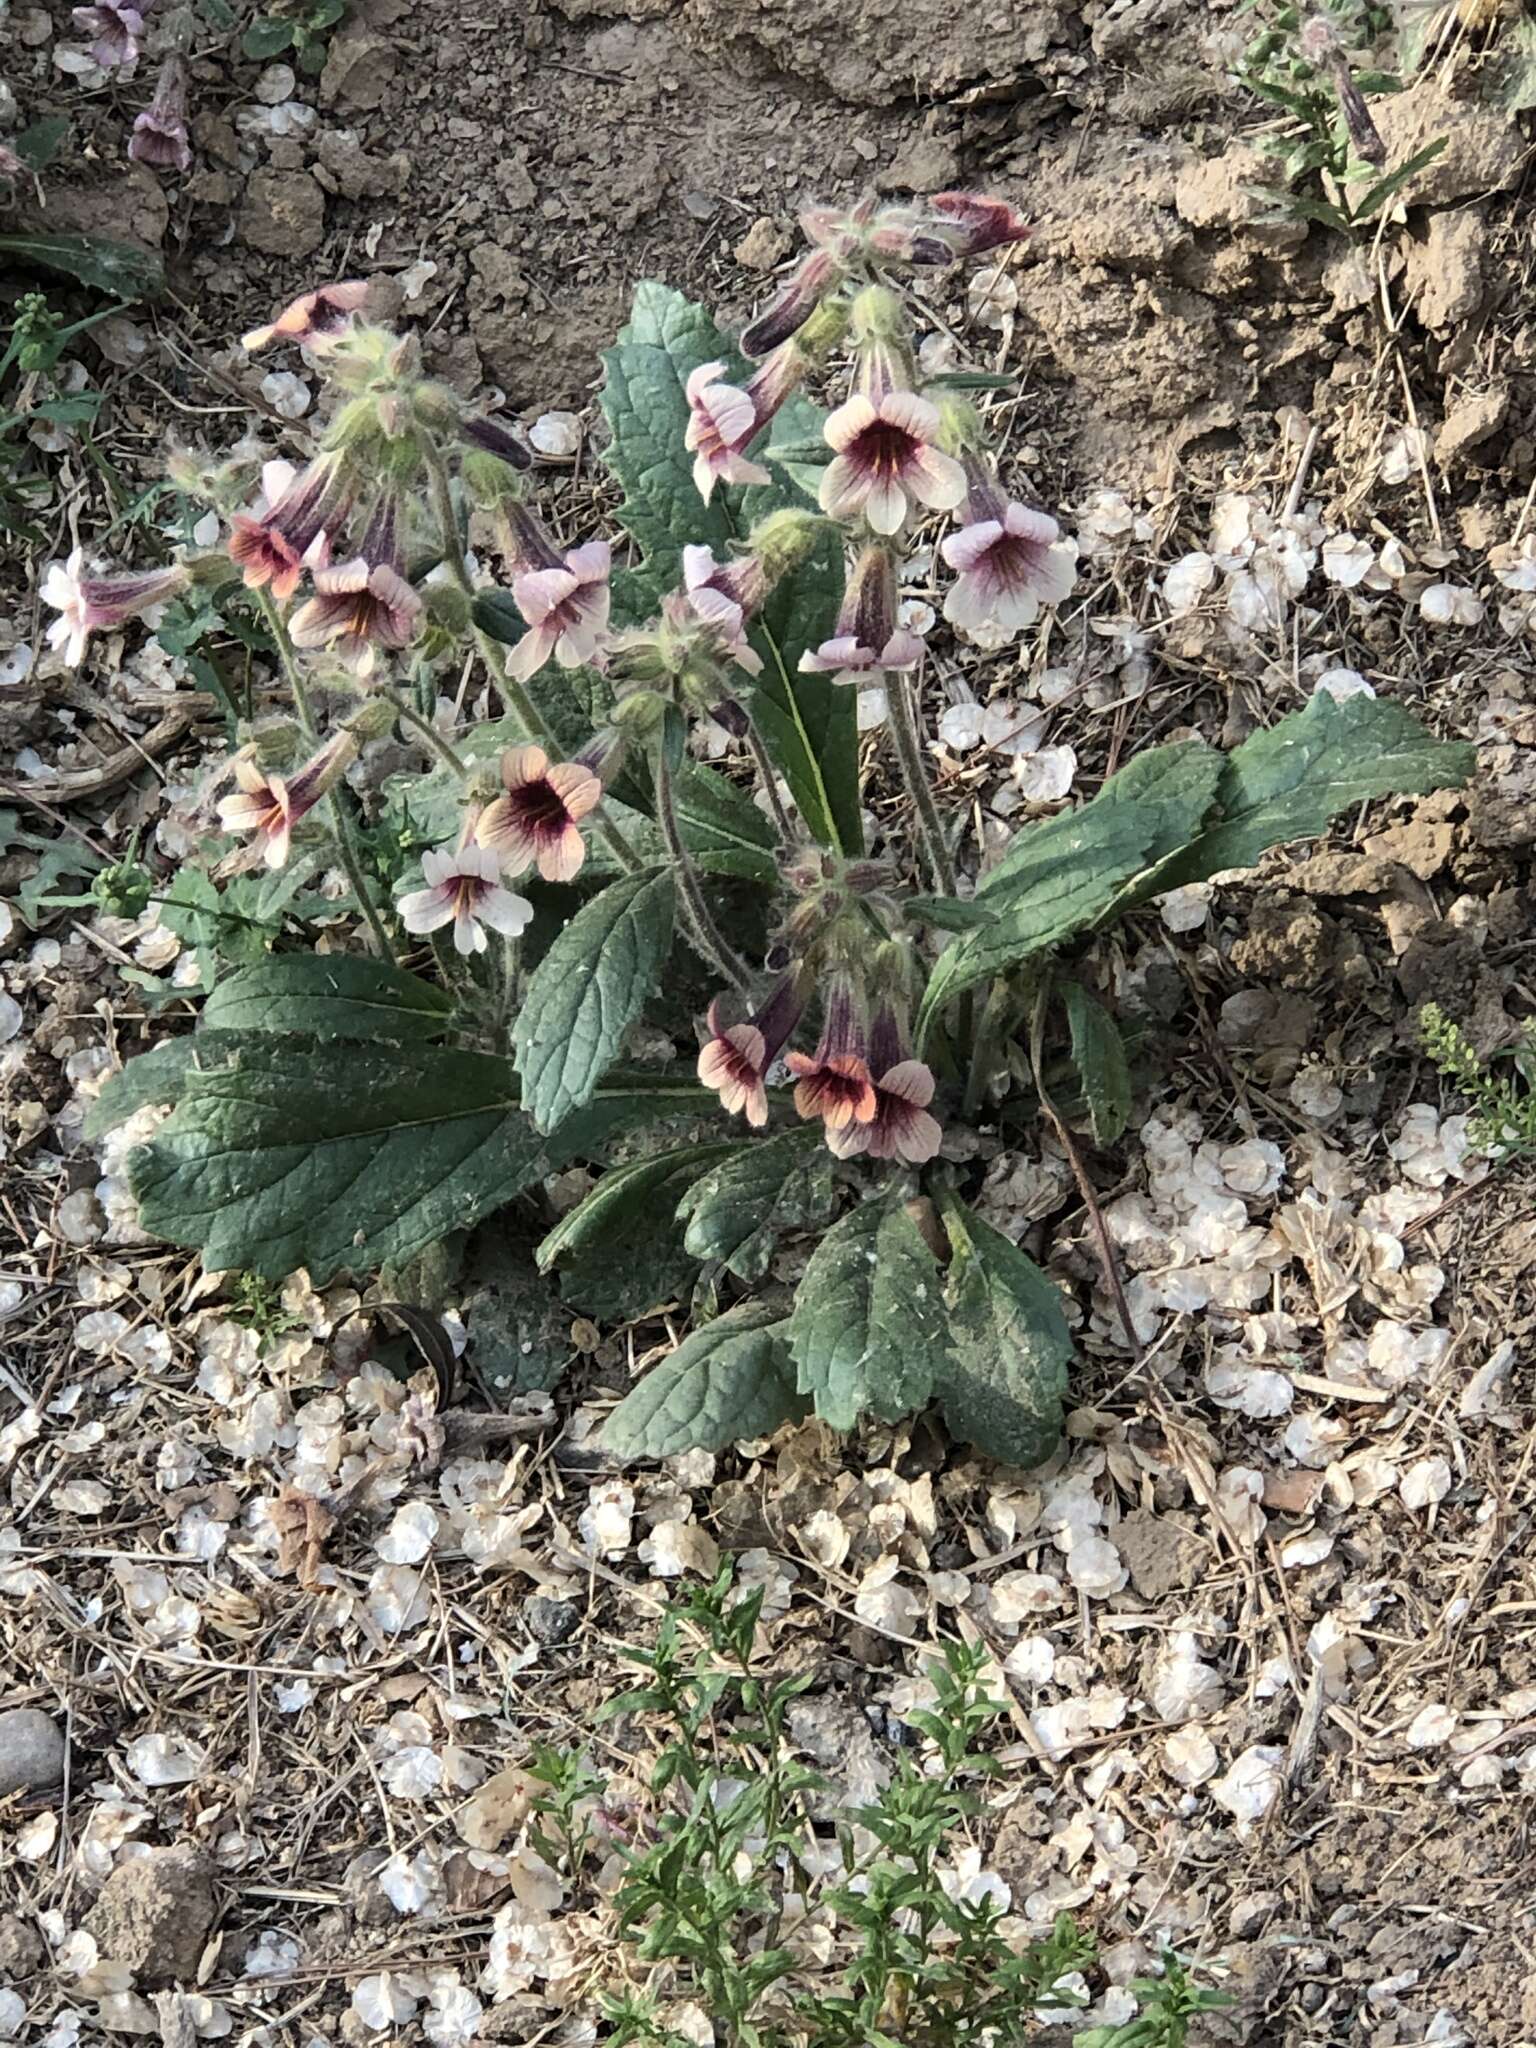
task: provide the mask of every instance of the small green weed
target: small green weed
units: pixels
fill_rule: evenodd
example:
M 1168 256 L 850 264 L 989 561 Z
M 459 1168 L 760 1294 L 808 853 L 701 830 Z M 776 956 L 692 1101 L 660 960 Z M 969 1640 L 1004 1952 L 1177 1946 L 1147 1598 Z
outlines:
M 274 4 L 248 25 L 239 45 L 245 57 L 264 62 L 289 52 L 300 70 L 313 76 L 324 68 L 331 33 L 345 15 L 345 0 L 274 0 Z
M 1430 1002 L 1421 1011 L 1420 1026 L 1425 1049 L 1440 1072 L 1470 1102 L 1469 1137 L 1474 1145 L 1500 1164 L 1536 1154 L 1536 1026 L 1527 1022 L 1515 1043 L 1490 1057 L 1507 1071 L 1494 1072 L 1477 1053 L 1458 1024 L 1447 1017 L 1438 1005 Z

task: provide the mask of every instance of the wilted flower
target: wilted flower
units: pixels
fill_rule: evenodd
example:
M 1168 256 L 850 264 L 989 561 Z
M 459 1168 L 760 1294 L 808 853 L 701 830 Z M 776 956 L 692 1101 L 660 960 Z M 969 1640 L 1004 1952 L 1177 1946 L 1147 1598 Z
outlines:
M 686 599 L 692 613 L 710 629 L 719 653 L 751 675 L 759 674 L 763 663 L 747 641 L 747 618 L 761 603 L 767 587 L 761 565 L 753 556 L 739 557 L 727 564 L 717 564 L 709 546 L 685 545 L 682 551 Z
M 293 827 L 320 801 L 359 750 L 355 736 L 344 731 L 335 736 L 290 778 L 266 774 L 247 753 L 236 756 L 233 766 L 240 793 L 221 798 L 217 808 L 223 829 L 232 832 L 254 832 L 268 867 L 281 868 L 289 856 Z
M 828 1146 L 840 1159 L 860 1154 L 883 1159 L 897 1159 L 916 1166 L 936 1156 L 943 1136 L 940 1125 L 927 1109 L 936 1088 L 932 1072 L 924 1063 L 906 1055 L 900 1025 L 889 1004 L 880 1005 L 871 1028 L 869 1057 L 875 1098 L 874 1116 L 867 1122 L 851 1121 L 828 1132 Z
M 581 764 L 569 762 L 551 764 L 544 748 L 530 744 L 506 750 L 502 757 L 501 772 L 504 790 L 483 809 L 475 825 L 476 843 L 495 852 L 505 872 L 520 874 L 536 861 L 540 875 L 549 882 L 571 881 L 582 865 L 586 850 L 578 822 L 600 802 L 604 788 L 598 776 Z
M 139 38 L 144 30 L 144 11 L 125 0 L 98 0 L 98 4 L 79 6 L 72 9 L 72 19 L 77 28 L 94 39 L 89 45 L 91 57 L 103 71 L 129 66 L 136 61 L 140 53 Z
M 533 905 L 500 885 L 500 862 L 492 849 L 468 844 L 455 848 L 430 849 L 422 856 L 422 871 L 428 887 L 399 897 L 397 907 L 407 932 L 427 934 L 453 923 L 455 949 L 463 956 L 487 949 L 486 925 L 506 938 L 519 936 L 533 916 Z
M 939 264 L 972 257 L 1025 239 L 1032 231 L 1013 207 L 1001 199 L 958 191 L 935 194 L 917 212 L 904 253 L 911 263 L 923 265 Z
M 945 601 L 944 614 L 953 624 L 972 629 L 990 624 L 1017 630 L 1032 624 L 1041 606 L 1059 604 L 1069 595 L 1076 581 L 1075 545 L 1063 541 L 1058 523 L 1043 512 L 1010 501 L 976 465 L 970 465 L 963 528 L 943 541 L 941 551 L 947 564 L 959 573 Z
M 591 541 L 558 556 L 551 549 L 549 562 L 513 576 L 512 596 L 529 629 L 511 651 L 508 666 L 514 676 L 526 682 L 552 655 L 561 667 L 576 667 L 592 660 L 602 645 L 609 617 L 611 549 L 605 541 Z
M 859 683 L 877 672 L 909 670 L 917 665 L 924 651 L 921 638 L 898 625 L 898 595 L 895 563 L 888 549 L 875 543 L 862 552 L 848 578 L 833 637 L 801 656 L 799 668 L 808 672 L 831 672 L 838 683 Z
M 326 647 L 361 679 L 372 673 L 380 650 L 399 650 L 413 639 L 424 606 L 420 597 L 405 578 L 398 537 L 398 507 L 390 493 L 384 493 L 376 506 L 356 556 L 345 563 L 318 569 L 314 575 L 315 595 L 294 614 L 288 629 L 295 646 L 306 648 Z
M 186 120 L 188 71 L 185 58 L 174 53 L 164 60 L 151 104 L 135 118 L 127 155 L 133 160 L 156 169 L 175 169 L 183 174 L 190 169 L 192 160 Z
M 804 1007 L 804 976 L 798 964 L 784 975 L 750 1019 L 734 1024 L 725 1023 L 722 997 L 710 1002 L 707 1021 L 710 1037 L 699 1054 L 697 1073 L 702 1084 L 718 1093 L 724 1110 L 732 1114 L 744 1113 L 750 1125 L 761 1128 L 767 1122 L 768 1108 L 764 1078 L 795 1028 Z
M 844 269 L 830 249 L 813 250 L 775 300 L 743 332 L 740 339 L 741 352 L 751 359 L 760 358 L 784 343 L 804 326 L 825 296 L 842 280 Z
M 876 400 L 859 391 L 833 412 L 825 422 L 824 437 L 835 453 L 822 475 L 818 501 L 828 515 L 843 521 L 862 514 L 876 533 L 890 535 L 901 529 L 912 499 L 933 509 L 953 509 L 965 496 L 967 478 L 960 463 L 933 444 L 940 425 L 937 408 L 915 393 L 890 390 Z
M 83 573 L 83 550 L 75 549 L 66 563 L 50 565 L 41 583 L 40 598 L 61 614 L 47 629 L 50 645 L 63 649 L 67 666 L 78 667 L 92 632 L 111 630 L 180 592 L 187 582 L 187 571 L 179 564 L 145 573 L 96 578 Z
M 693 478 L 702 499 L 708 504 L 716 482 L 768 484 L 771 474 L 760 464 L 748 460 L 744 450 L 759 428 L 752 398 L 746 390 L 723 381 L 724 364 L 716 361 L 697 366 L 687 377 L 685 388 L 690 414 L 685 433 L 685 448 L 694 453 Z
M 275 461 L 262 465 L 260 499 L 250 512 L 234 515 L 228 550 L 231 560 L 242 569 L 245 584 L 253 589 L 268 586 L 279 604 L 288 601 L 306 569 L 325 568 L 330 559 L 332 537 L 350 512 L 352 493 L 344 458 L 335 452 L 320 456 L 298 475 L 287 462 Z
M 367 281 L 353 280 L 317 288 L 300 296 L 286 306 L 270 324 L 248 332 L 241 339 L 241 346 L 248 352 L 255 352 L 276 341 L 292 341 L 317 354 L 350 328 L 353 315 L 363 306 L 368 290 Z
M 821 1039 L 813 1055 L 789 1053 L 786 1064 L 798 1078 L 794 1096 L 796 1110 L 803 1119 L 822 1118 L 829 1136 L 853 1122 L 866 1124 L 873 1120 L 877 1106 L 868 1063 L 861 1006 L 849 977 L 841 973 L 834 978 L 827 1002 Z

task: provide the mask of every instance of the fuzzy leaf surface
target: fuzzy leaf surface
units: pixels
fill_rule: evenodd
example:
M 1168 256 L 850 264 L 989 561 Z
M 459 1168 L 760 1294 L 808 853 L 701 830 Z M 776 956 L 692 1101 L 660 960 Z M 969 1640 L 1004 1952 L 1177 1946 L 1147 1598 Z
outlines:
M 782 1423 L 803 1416 L 806 1404 L 797 1391 L 786 1341 L 787 1321 L 763 1304 L 750 1303 L 731 1310 L 696 1331 L 639 1382 L 609 1418 L 600 1437 L 605 1450 L 624 1458 L 662 1458 L 690 1449 L 718 1450 L 743 1438 L 768 1434 Z
M 453 999 L 441 989 L 392 964 L 358 955 L 293 954 L 272 956 L 219 982 L 204 1007 L 200 1029 L 398 1042 L 442 1037 L 453 1015 Z
M 625 1035 L 656 986 L 671 943 L 675 888 L 670 872 L 646 869 L 612 884 L 581 908 L 556 938 L 532 976 L 513 1033 L 526 1110 L 542 1131 L 552 1131 L 590 1100 L 602 1076 L 617 1055 Z
M 926 1404 L 946 1367 L 947 1341 L 942 1279 L 933 1254 L 901 1204 L 889 1195 L 852 1209 L 823 1238 L 802 1276 L 789 1326 L 800 1391 L 813 1397 L 817 1414 L 833 1428 L 851 1429 L 866 1410 L 891 1422 Z
M 831 1157 L 820 1141 L 820 1130 L 796 1128 L 738 1149 L 693 1182 L 677 1206 L 677 1214 L 686 1224 L 685 1247 L 698 1261 L 719 1262 L 750 1284 L 766 1273 L 778 1232 L 819 1222 L 830 1214 L 835 1199 Z
M 692 1279 L 699 1261 L 685 1248 L 677 1201 L 704 1168 L 735 1153 L 734 1145 L 692 1146 L 631 1161 L 607 1171 L 584 1201 L 567 1214 L 536 1248 L 539 1270 L 560 1269 L 562 1295 L 589 1315 L 621 1320 L 638 1314 L 681 1291 Z
M 935 1390 L 951 1433 L 1008 1464 L 1036 1466 L 1052 1453 L 1060 1435 L 1068 1369 L 1074 1354 L 1058 1291 L 1029 1257 L 950 1194 L 943 1199 L 943 1213 L 952 1253 L 948 1276 L 951 1358 Z
M 699 1107 L 698 1088 L 615 1076 L 588 1106 L 553 1135 L 541 1134 L 520 1109 L 517 1077 L 509 1062 L 491 1055 L 432 1045 L 371 1049 L 332 1040 L 245 1039 L 221 1065 L 185 1073 L 175 1112 L 130 1159 L 129 1174 L 144 1229 L 171 1242 L 200 1248 L 209 1270 L 250 1269 L 277 1280 L 303 1265 L 319 1285 L 339 1271 L 363 1272 L 404 1262 L 432 1242 L 474 1223 L 544 1177 L 599 1149 L 614 1129 Z
M 1227 871 L 1252 868 L 1269 848 L 1320 834 L 1336 815 L 1368 799 L 1394 794 L 1420 794 L 1464 784 L 1475 769 L 1475 751 L 1470 745 L 1439 742 L 1400 705 L 1359 695 L 1339 702 L 1319 691 L 1304 709 L 1253 735 L 1227 757 L 1218 789 L 1216 813 L 1206 828 L 1158 877 L 1157 887 L 1165 890 Z
M 1080 983 L 1067 982 L 1062 992 L 1069 1027 L 1072 1059 L 1078 1073 L 1094 1141 L 1099 1146 L 1111 1145 L 1124 1133 L 1131 1111 L 1132 1085 L 1125 1047 L 1116 1021 Z

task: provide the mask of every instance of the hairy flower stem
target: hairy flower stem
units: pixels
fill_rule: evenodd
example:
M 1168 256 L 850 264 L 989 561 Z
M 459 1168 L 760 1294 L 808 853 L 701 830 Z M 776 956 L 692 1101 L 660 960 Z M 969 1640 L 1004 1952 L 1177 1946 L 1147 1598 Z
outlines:
M 917 705 L 920 669 L 907 673 L 888 671 L 886 678 L 890 722 L 904 785 L 916 811 L 930 867 L 941 894 L 953 897 L 956 893 L 956 873 L 946 843 L 925 770 L 919 738 Z
M 323 799 L 322 809 L 331 826 L 342 869 L 369 927 L 377 952 L 387 961 L 394 962 L 396 957 L 386 928 L 365 880 L 342 791 L 334 790 Z M 264 589 L 258 593 L 260 607 L 279 654 L 282 670 L 291 690 L 301 729 L 312 745 L 318 741 L 318 731 L 308 690 L 283 618 L 269 592 Z
M 674 869 L 688 935 L 695 948 L 738 992 L 750 1000 L 753 991 L 751 974 L 718 930 L 705 898 L 692 861 L 678 825 L 673 798 L 671 774 L 663 742 L 658 744 L 655 786 L 657 820 Z
M 784 850 L 790 851 L 797 841 L 792 821 L 780 795 L 772 762 L 755 722 L 749 719 L 747 734 L 747 744 L 766 793 L 770 810 Z
M 498 645 L 477 624 L 472 629 L 477 652 L 493 684 L 519 720 L 527 737 L 542 746 L 552 759 L 560 758 L 562 748 L 522 682 L 510 675 Z M 427 444 L 426 457 L 434 513 L 440 532 L 445 560 L 458 585 L 472 601 L 474 594 L 461 542 L 448 469 L 436 444 Z M 599 816 L 593 829 L 624 869 L 633 873 L 644 864 L 614 823 Z
M 385 690 L 379 693 L 391 704 L 400 720 L 420 735 L 439 759 L 462 776 L 467 770 L 467 764 L 454 748 L 437 730 L 431 721 L 396 692 Z

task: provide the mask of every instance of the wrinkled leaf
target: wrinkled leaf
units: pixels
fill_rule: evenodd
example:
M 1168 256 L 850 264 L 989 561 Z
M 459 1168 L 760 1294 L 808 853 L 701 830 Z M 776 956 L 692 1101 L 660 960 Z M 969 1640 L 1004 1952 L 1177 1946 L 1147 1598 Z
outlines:
M 674 882 L 667 871 L 645 870 L 614 883 L 582 907 L 556 939 L 533 974 L 514 1031 L 517 1068 L 523 1079 L 525 1108 L 541 1130 L 551 1131 L 588 1101 L 622 1046 L 624 1036 L 657 984 L 670 947 L 674 909 Z
M 222 981 L 209 998 L 202 1015 L 202 1029 L 398 1042 L 440 1038 L 452 1018 L 453 1001 L 443 990 L 394 965 L 359 955 L 294 954 L 273 956 Z
M 820 1141 L 820 1129 L 799 1127 L 738 1149 L 695 1181 L 677 1205 L 677 1214 L 686 1224 L 685 1247 L 696 1260 L 722 1264 L 747 1282 L 757 1281 L 766 1271 L 779 1232 L 825 1220 L 835 1203 L 831 1156 Z
M 1072 1346 L 1058 1291 L 1025 1253 L 968 1209 L 952 1192 L 940 1197 L 952 1255 L 947 1277 L 951 1355 L 935 1390 L 951 1433 L 1009 1464 L 1032 1467 L 1049 1456 L 1059 1440 Z
M 219 1032 L 199 1032 L 165 1040 L 129 1059 L 121 1071 L 107 1080 L 87 1115 L 83 1132 L 88 1141 L 95 1142 L 126 1122 L 141 1108 L 176 1103 L 190 1070 L 228 1062 L 237 1052 L 240 1041 Z
M 699 1107 L 697 1087 L 615 1076 L 590 1104 L 552 1136 L 539 1133 L 519 1108 L 517 1078 L 508 1062 L 487 1054 L 426 1045 L 369 1048 L 333 1041 L 246 1038 L 221 1065 L 185 1073 L 174 1113 L 130 1159 L 129 1176 L 147 1232 L 200 1249 L 210 1270 L 251 1269 L 277 1280 L 303 1265 L 319 1285 L 339 1271 L 364 1272 L 406 1261 L 430 1242 L 470 1226 L 529 1186 L 596 1150 L 619 1127 Z
M 1436 741 L 1406 710 L 1385 700 L 1356 695 L 1341 702 L 1320 691 L 1302 711 L 1251 737 L 1225 758 L 1213 819 L 1197 839 L 1165 867 L 1156 880 L 1157 890 L 1170 889 L 1229 870 L 1251 869 L 1270 848 L 1321 833 L 1336 815 L 1367 799 L 1393 794 L 1420 794 L 1463 784 L 1474 770 L 1473 747 Z
M 1072 1058 L 1078 1074 L 1094 1141 L 1099 1146 L 1112 1144 L 1124 1133 L 1131 1109 L 1132 1087 L 1125 1047 L 1115 1020 L 1081 984 L 1068 981 L 1062 992 L 1069 1026 Z
M 785 1337 L 789 1324 L 764 1304 L 749 1303 L 730 1311 L 690 1335 L 673 1353 L 644 1377 L 608 1419 L 600 1439 L 605 1450 L 624 1458 L 663 1458 L 691 1449 L 718 1450 L 743 1438 L 761 1436 L 803 1415 L 806 1405 L 796 1390 Z
M 610 1319 L 628 1319 L 683 1291 L 694 1275 L 698 1261 L 685 1247 L 677 1210 L 678 1199 L 703 1168 L 738 1151 L 736 1145 L 691 1146 L 638 1159 L 610 1169 L 584 1201 L 568 1213 L 538 1246 L 536 1256 L 541 1271 L 559 1267 L 563 1297 L 590 1315 Z
M 832 1228 L 814 1253 L 801 1280 L 789 1326 L 800 1392 L 813 1396 L 817 1415 L 835 1429 L 851 1429 L 866 1410 L 890 1422 L 927 1403 L 946 1363 L 946 1320 L 939 1266 L 915 1224 L 895 1198 L 887 1196 L 854 1208 Z
M 12 256 L 25 265 L 33 265 L 74 278 L 80 284 L 126 301 L 156 299 L 164 289 L 163 267 L 159 256 L 146 248 L 101 237 L 65 232 L 33 232 L 0 236 L 0 255 Z

